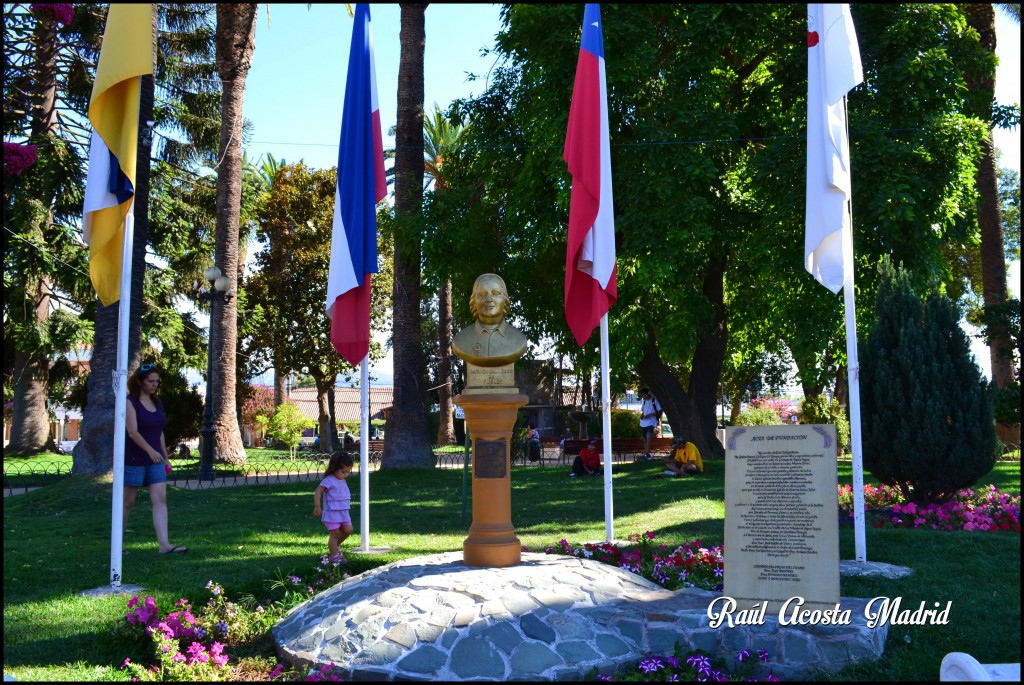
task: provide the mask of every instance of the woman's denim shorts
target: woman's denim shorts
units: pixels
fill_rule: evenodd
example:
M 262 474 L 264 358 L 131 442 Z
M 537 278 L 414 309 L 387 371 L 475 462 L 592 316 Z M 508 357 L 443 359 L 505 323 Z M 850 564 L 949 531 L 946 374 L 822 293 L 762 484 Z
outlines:
M 141 487 L 167 482 L 167 477 L 164 462 L 160 462 L 146 466 L 141 466 L 125 465 L 124 470 L 124 486 Z

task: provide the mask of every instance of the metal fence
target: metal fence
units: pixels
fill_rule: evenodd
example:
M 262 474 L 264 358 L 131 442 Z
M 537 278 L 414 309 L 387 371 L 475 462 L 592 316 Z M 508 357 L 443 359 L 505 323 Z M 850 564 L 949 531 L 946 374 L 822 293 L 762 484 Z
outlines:
M 199 490 L 217 487 L 315 481 L 321 478 L 331 454 L 301 450 L 293 460 L 285 458 L 269 463 L 253 460 L 244 465 L 214 464 L 214 479 L 200 480 L 198 462 L 191 460 L 185 465 L 172 458 L 173 469 L 169 481 L 172 485 L 189 490 Z M 34 461 L 27 463 L 4 463 L 4 496 L 21 494 L 56 482 L 71 473 L 72 465 L 67 462 L 46 462 Z M 570 467 L 573 455 L 564 455 L 560 447 L 544 447 L 539 461 L 532 462 L 527 459 L 525 446 L 520 443 L 511 445 L 510 459 L 513 467 Z M 435 448 L 433 452 L 435 468 L 463 469 L 466 459 L 465 450 L 452 451 Z M 368 453 L 368 467 L 371 472 L 379 469 L 383 454 L 380 450 Z M 613 454 L 613 463 L 622 463 L 632 460 Z M 360 460 L 356 457 L 353 472 L 359 472 Z

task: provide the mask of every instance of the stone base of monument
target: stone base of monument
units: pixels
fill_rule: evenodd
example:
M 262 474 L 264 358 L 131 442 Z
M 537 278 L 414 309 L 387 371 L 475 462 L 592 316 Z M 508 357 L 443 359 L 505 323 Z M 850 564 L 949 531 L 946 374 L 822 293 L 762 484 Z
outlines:
M 867 628 L 863 614 L 864 600 L 843 598 L 842 609 L 851 609 L 851 626 L 781 626 L 777 617 L 767 616 L 763 625 L 711 629 L 706 607 L 720 594 L 698 590 L 669 591 L 627 571 L 586 559 L 524 552 L 520 564 L 503 568 L 467 567 L 459 551 L 398 561 L 351 578 L 294 608 L 272 631 L 279 656 L 294 665 L 309 667 L 333 663 L 354 680 L 578 680 L 594 672 L 609 675 L 648 654 L 671 655 L 678 641 L 684 653 L 697 649 L 731 660 L 740 649 L 766 649 L 772 660 L 760 666 L 760 677 L 772 673 L 783 679 L 811 678 L 819 671 L 834 671 L 864 660 L 877 660 L 882 654 L 888 627 Z

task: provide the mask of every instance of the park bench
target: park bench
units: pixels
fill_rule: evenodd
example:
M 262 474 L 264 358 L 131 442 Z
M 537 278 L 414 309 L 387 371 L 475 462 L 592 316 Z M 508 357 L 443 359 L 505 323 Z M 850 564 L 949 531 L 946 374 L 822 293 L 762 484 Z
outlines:
M 642 438 L 613 438 L 611 442 L 611 449 L 613 461 L 619 462 L 624 461 L 631 457 L 635 460 L 644 454 L 644 444 Z M 570 463 L 573 458 L 578 455 L 581 450 L 589 444 L 589 438 L 566 440 L 563 446 L 562 456 L 565 463 Z M 651 454 L 666 457 L 672 453 L 673 443 L 673 438 L 651 438 Z M 603 445 L 599 443 L 599 448 L 603 450 Z
M 635 460 L 643 456 L 645 452 L 643 438 L 613 438 L 611 448 L 614 459 L 621 461 L 630 456 Z M 664 457 L 671 455 L 673 447 L 673 438 L 661 437 L 651 437 L 651 456 L 660 455 Z

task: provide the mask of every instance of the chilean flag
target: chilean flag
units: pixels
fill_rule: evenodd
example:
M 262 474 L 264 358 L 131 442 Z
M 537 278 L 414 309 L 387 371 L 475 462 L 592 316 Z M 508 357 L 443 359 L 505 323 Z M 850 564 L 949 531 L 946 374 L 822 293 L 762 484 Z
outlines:
M 370 333 L 370 274 L 378 272 L 377 255 L 376 204 L 387 195 L 381 127 L 374 68 L 369 8 L 367 4 L 356 4 L 342 119 L 332 243 L 326 302 L 327 315 L 331 320 L 331 342 L 339 354 L 353 366 L 359 365 L 368 355 Z
M 599 4 L 586 4 L 581 42 L 563 156 L 572 178 L 566 263 L 565 302 L 567 323 L 578 344 L 583 345 L 617 298 L 616 261 L 604 52 Z

